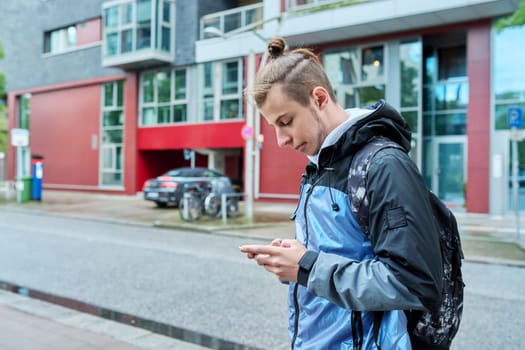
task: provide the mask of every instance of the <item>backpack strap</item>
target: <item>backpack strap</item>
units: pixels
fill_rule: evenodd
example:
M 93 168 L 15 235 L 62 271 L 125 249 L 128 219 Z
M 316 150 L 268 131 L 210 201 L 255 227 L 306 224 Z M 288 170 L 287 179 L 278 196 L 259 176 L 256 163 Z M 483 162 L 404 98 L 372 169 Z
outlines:
M 365 236 L 369 237 L 369 204 L 367 194 L 367 174 L 370 162 L 377 152 L 385 148 L 396 148 L 405 151 L 400 145 L 384 137 L 375 137 L 357 151 L 352 159 L 348 174 L 348 190 L 352 212 L 364 232 Z
M 348 174 L 348 191 L 350 199 L 352 213 L 357 220 L 366 237 L 369 237 L 369 204 L 367 194 L 367 174 L 370 163 L 375 154 L 381 150 L 387 148 L 395 148 L 405 151 L 402 147 L 396 143 L 388 139 L 381 137 L 375 137 L 357 151 L 352 159 Z M 380 328 L 384 312 L 378 311 L 374 313 L 373 330 L 373 339 L 378 350 L 381 350 L 379 339 Z M 355 312 L 351 312 L 353 317 Z M 358 321 L 353 318 L 354 322 Z M 354 336 L 354 342 L 356 341 Z

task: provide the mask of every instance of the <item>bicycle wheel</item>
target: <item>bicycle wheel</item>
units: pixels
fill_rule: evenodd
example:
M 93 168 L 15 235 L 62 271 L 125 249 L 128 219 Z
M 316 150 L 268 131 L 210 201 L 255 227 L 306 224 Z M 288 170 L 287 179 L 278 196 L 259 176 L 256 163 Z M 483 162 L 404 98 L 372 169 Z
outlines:
M 239 216 L 239 209 L 238 200 L 234 198 L 231 198 L 227 200 L 227 213 L 228 217 L 235 217 Z
M 213 218 L 217 217 L 220 213 L 221 207 L 221 201 L 220 197 L 219 197 L 213 193 L 211 193 L 206 196 L 204 203 L 204 208 L 207 215 Z
M 185 221 L 190 222 L 195 221 L 200 219 L 202 211 L 202 203 L 200 199 L 197 195 L 190 194 L 189 196 L 184 196 L 181 200 L 179 204 L 179 213 L 181 218 Z

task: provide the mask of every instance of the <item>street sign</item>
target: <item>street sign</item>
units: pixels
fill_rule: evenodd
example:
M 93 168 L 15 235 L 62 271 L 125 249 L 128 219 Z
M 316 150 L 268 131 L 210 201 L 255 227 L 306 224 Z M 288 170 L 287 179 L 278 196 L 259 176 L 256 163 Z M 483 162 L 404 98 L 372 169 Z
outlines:
M 185 160 L 190 160 L 192 156 L 192 151 L 189 149 L 184 149 L 183 151 L 183 155 Z
M 244 125 L 242 128 L 241 133 L 242 138 L 246 141 L 246 140 L 251 139 L 254 137 L 254 128 L 248 125 Z
M 521 108 L 517 107 L 509 107 L 508 110 L 508 120 L 509 128 L 522 128 L 523 126 L 523 112 Z
M 26 129 L 14 128 L 12 129 L 11 130 L 11 145 L 15 147 L 27 147 L 29 144 L 29 130 Z

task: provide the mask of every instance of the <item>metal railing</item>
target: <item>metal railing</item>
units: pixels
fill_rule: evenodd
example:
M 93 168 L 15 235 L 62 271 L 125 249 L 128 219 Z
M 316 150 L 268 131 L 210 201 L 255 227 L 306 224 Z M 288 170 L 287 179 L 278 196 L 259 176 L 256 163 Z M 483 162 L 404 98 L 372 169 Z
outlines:
M 16 197 L 16 186 L 14 181 L 0 181 L 0 196 L 7 200 L 12 199 Z
M 325 6 L 329 8 L 335 7 L 340 5 L 341 6 L 353 5 L 356 4 L 371 1 L 376 1 L 374 0 L 287 0 L 286 5 L 286 10 L 288 11 L 303 10 L 312 9 Z
M 263 2 L 256 4 L 234 8 L 229 10 L 214 13 L 203 16 L 200 21 L 200 39 L 207 39 L 208 37 L 205 32 L 205 28 L 216 28 L 221 33 L 226 34 L 242 28 L 254 26 L 252 27 L 256 28 L 258 24 L 262 27 L 263 15 Z
M 226 224 L 228 219 L 228 207 L 229 203 L 228 198 L 238 197 L 241 199 L 243 198 L 245 194 L 243 193 L 223 193 L 221 196 L 221 217 L 223 224 Z M 240 215 L 239 207 L 238 206 L 240 200 L 237 200 L 235 205 L 237 206 L 236 211 L 236 216 Z M 231 211 L 230 214 L 231 216 Z

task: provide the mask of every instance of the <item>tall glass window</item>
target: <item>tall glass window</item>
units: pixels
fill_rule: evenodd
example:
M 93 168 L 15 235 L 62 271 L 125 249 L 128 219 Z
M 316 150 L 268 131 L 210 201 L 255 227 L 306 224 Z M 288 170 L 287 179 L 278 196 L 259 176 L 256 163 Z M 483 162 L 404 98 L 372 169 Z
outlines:
M 122 186 L 123 182 L 123 146 L 124 142 L 123 137 L 124 120 L 123 101 L 123 93 L 124 81 L 116 81 L 102 84 L 102 107 L 101 136 L 100 159 L 100 182 L 102 186 Z
M 426 48 L 424 54 L 425 80 L 423 105 L 424 113 L 424 132 L 425 136 L 466 135 L 466 112 L 468 101 L 468 81 L 466 73 L 466 47 L 463 45 L 450 48 Z
M 525 210 L 525 140 L 517 141 L 517 176 L 518 190 L 515 194 L 513 187 L 513 174 L 512 161 L 514 156 L 513 151 L 512 142 L 501 135 L 510 129 L 508 120 L 509 108 L 520 108 L 525 114 L 525 69 L 523 69 L 523 62 L 525 62 L 525 51 L 521 46 L 522 39 L 525 34 L 525 26 L 516 26 L 494 32 L 493 65 L 493 82 L 495 106 L 495 113 L 494 126 L 498 139 L 508 143 L 508 151 L 509 159 L 507 171 L 508 173 L 508 204 L 507 208 L 510 210 L 516 210 L 515 205 L 518 205 L 519 210 Z M 517 198 L 513 197 L 517 194 Z
M 411 41 L 401 42 L 399 48 L 401 85 L 400 108 L 401 113 L 407 121 L 412 131 L 412 142 L 411 155 L 416 164 L 420 164 L 421 160 L 418 153 L 420 148 L 422 134 L 420 125 L 421 121 L 420 95 L 421 87 L 422 45 L 421 40 L 409 40 Z
M 212 121 L 214 118 L 214 87 L 213 70 L 214 64 L 210 62 L 198 65 L 199 95 L 198 104 L 198 113 L 204 121 Z
M 467 172 L 466 163 L 466 136 L 467 110 L 469 95 L 469 89 L 467 72 L 465 39 L 459 37 L 458 44 L 449 47 L 447 37 L 428 38 L 428 43 L 423 49 L 423 133 L 424 139 L 423 148 L 424 160 L 422 172 L 426 183 L 441 199 L 462 206 L 465 202 L 465 181 Z M 436 46 L 436 42 L 443 43 Z
M 525 71 L 522 67 L 525 60 L 525 51 L 520 44 L 525 33 L 525 26 L 505 28 L 504 30 L 495 32 L 493 53 L 494 57 L 493 72 L 493 84 L 495 95 L 495 130 L 502 130 L 509 129 L 508 122 L 508 111 L 509 107 L 520 107 L 525 112 Z
M 243 76 L 239 70 L 240 62 L 238 61 L 230 61 L 222 64 L 222 81 L 221 108 L 220 119 L 239 119 L 241 110 L 241 98 L 240 100 L 242 86 L 242 82 L 239 78 Z
M 187 119 L 187 69 L 176 69 L 174 72 L 174 85 L 173 110 L 173 122 L 177 123 L 180 122 L 185 122 Z
M 385 74 L 384 45 L 373 45 L 375 46 L 356 47 L 327 51 L 323 56 L 323 63 L 329 78 L 333 86 L 338 100 L 341 105 L 346 108 L 350 108 L 359 107 L 372 104 L 385 97 Z
M 242 119 L 242 93 L 244 78 L 244 73 L 242 60 L 238 59 L 230 61 L 205 63 L 198 66 L 198 89 L 199 97 L 197 102 L 198 106 L 199 120 L 204 121 Z

